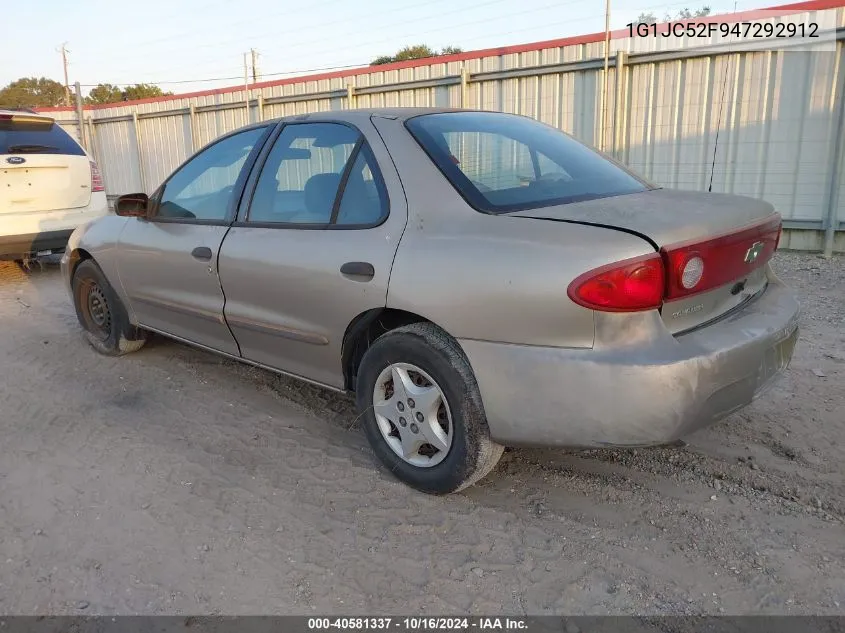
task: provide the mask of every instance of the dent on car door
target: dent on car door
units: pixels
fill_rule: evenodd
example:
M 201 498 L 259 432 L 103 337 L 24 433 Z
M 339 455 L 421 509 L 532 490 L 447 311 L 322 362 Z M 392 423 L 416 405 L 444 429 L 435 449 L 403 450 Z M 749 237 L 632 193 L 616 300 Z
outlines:
M 148 219 L 130 218 L 121 235 L 118 262 L 120 278 L 136 318 L 141 325 L 220 351 L 237 355 L 238 347 L 223 319 L 224 298 L 217 274 L 217 257 L 221 243 L 233 218 L 237 202 L 235 192 L 241 188 L 267 129 L 259 126 L 231 134 L 201 151 L 172 174 L 156 197 L 152 217 Z
M 251 176 L 241 207 L 241 213 L 226 238 L 220 253 L 220 278 L 226 294 L 225 316 L 245 359 L 342 389 L 341 347 L 346 328 L 355 317 L 371 309 L 385 307 L 389 272 L 408 214 L 395 166 L 370 121 L 360 129 L 339 123 L 323 122 L 287 124 L 278 135 L 260 170 Z

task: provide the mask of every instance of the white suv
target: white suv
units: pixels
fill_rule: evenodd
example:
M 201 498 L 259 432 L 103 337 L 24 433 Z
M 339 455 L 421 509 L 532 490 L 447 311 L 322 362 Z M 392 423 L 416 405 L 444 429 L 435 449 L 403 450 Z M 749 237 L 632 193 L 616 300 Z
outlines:
M 77 226 L 108 213 L 108 205 L 100 170 L 81 146 L 49 117 L 32 112 L 0 109 L 0 260 L 28 260 L 37 256 L 63 251 L 72 232 Z

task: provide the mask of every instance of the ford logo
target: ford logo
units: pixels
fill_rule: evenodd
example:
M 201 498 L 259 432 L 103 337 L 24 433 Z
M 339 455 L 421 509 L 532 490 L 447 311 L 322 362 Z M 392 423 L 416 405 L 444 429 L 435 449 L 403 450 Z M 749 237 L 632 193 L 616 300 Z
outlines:
M 25 163 L 26 159 L 22 157 L 18 156 L 11 156 L 6 159 L 7 163 L 15 165 L 19 165 Z

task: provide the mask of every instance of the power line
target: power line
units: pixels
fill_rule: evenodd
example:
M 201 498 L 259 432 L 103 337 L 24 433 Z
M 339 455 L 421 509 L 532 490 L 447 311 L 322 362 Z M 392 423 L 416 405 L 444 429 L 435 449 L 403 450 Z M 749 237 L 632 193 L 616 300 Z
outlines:
M 266 73 L 262 73 L 262 78 L 289 76 L 335 70 L 343 70 L 355 68 L 366 68 L 371 64 L 367 61 L 353 64 L 333 64 L 324 66 Z M 566 20 L 515 30 L 510 30 L 499 33 L 487 33 L 471 38 L 463 39 L 461 43 L 503 35 L 525 32 L 562 24 L 569 24 L 600 19 L 604 17 L 604 12 L 598 15 Z M 158 85 L 174 85 L 242 80 L 243 75 L 230 75 L 191 79 L 150 81 L 145 79 L 145 83 Z M 570 1 L 537 8 L 533 11 L 539 11 L 584 2 L 588 0 L 570 0 Z M 106 82 L 118 85 L 129 85 L 137 82 L 137 78 L 133 81 L 102 81 L 97 84 L 80 84 L 84 87 L 91 88 Z M 638 9 L 642 11 L 653 9 L 674 7 L 689 4 L 686 2 L 655 5 Z M 442 31 L 451 28 L 457 28 L 464 25 L 449 25 L 451 26 L 425 32 L 419 37 L 423 37 L 429 33 Z M 488 22 L 520 14 L 509 14 L 471 23 Z M 352 48 L 358 48 L 387 40 L 381 40 L 376 42 L 367 42 Z M 287 57 L 288 60 L 300 58 L 304 56 Z M 490 4 L 493 2 L 486 2 L 481 4 Z M 431 58 L 433 64 L 436 58 Z M 372 69 L 377 71 L 377 66 Z
M 262 73 L 262 77 L 292 75 L 325 71 L 358 68 L 363 66 L 367 66 L 369 62 L 365 62 L 356 64 L 328 66 L 313 68 L 271 73 Z M 217 81 L 226 81 L 243 79 L 242 75 L 237 75 L 233 76 L 194 79 L 152 81 L 146 82 L 151 84 L 162 85 L 199 83 Z M 130 85 L 137 82 L 115 81 L 108 81 L 95 84 L 79 84 L 83 87 L 94 87 L 106 83 L 117 85 Z
M 323 30 L 326 26 L 348 23 L 370 18 L 440 3 L 447 0 L 432 0 L 418 3 L 401 5 L 393 9 L 354 16 L 350 18 L 343 18 L 330 21 L 283 30 L 264 31 L 257 34 L 250 34 L 246 39 L 252 43 L 271 37 L 278 40 L 279 36 L 289 33 L 301 33 L 316 29 Z M 414 19 L 414 24 L 428 20 L 438 19 L 443 16 L 501 3 L 510 0 L 488 0 L 472 5 L 460 7 L 451 11 L 441 12 Z M 187 49 L 196 50 L 210 48 L 220 48 L 220 44 L 245 39 L 236 35 L 235 37 L 216 39 L 207 43 L 188 47 L 182 46 L 171 48 L 158 49 L 162 51 L 175 51 Z M 293 46 L 313 42 L 313 37 L 292 41 L 285 41 L 285 46 Z M 337 34 L 336 38 L 354 37 L 359 34 L 360 29 Z M 395 24 L 389 24 L 378 27 L 385 30 L 391 28 Z M 159 71 L 149 71 L 153 74 Z M 119 59 L 120 57 L 113 58 L 109 59 Z
M 569 0 L 568 2 L 558 3 L 542 6 L 527 12 L 523 11 L 496 16 L 482 20 L 457 24 L 425 31 L 417 36 L 423 38 L 429 34 L 470 25 L 490 22 L 516 16 L 589 1 L 590 0 Z M 181 84 L 194 82 L 227 81 L 241 79 L 240 75 L 234 75 L 195 80 L 161 81 L 155 81 L 138 76 L 132 82 L 99 82 L 120 84 L 135 83 L 142 79 L 144 83 L 163 84 Z M 369 61 L 350 65 L 339 63 L 322 68 L 274 73 L 265 73 L 264 76 L 276 76 L 335 69 L 350 68 L 369 65 Z M 346 47 L 345 50 L 357 49 L 367 46 L 391 41 L 396 37 L 404 38 L 418 35 L 410 34 L 405 34 L 384 39 L 361 43 L 352 47 Z M 549 23 L 515 31 L 506 31 L 499 33 L 487 34 L 465 41 L 510 34 L 508 33 L 529 31 L 550 26 Z M 309 54 L 286 57 L 287 60 L 301 59 L 313 56 Z M 491 4 L 501 0 L 489 0 L 476 6 Z M 551 25 L 580 21 L 578 20 L 565 20 Z M 318 45 L 323 42 L 316 42 L 313 44 Z M 83 84 L 88 87 L 93 84 Z M 336 37 L 343 37 L 342 33 Z M 296 44 L 305 43 L 301 41 Z
M 535 8 L 529 11 L 520 11 L 469 22 L 448 25 L 440 28 L 426 30 L 421 32 L 417 31 L 398 35 L 394 34 L 387 38 L 359 43 L 351 46 L 344 46 L 345 51 L 355 50 L 374 45 L 391 42 L 398 38 L 411 38 L 424 39 L 431 34 L 474 25 L 487 23 L 522 15 L 531 14 L 541 11 L 558 8 L 569 5 L 590 1 L 591 0 L 571 0 L 567 2 L 559 2 Z M 517 32 L 530 31 L 555 25 L 580 21 L 571 19 L 549 24 L 537 25 L 516 31 L 510 30 L 500 33 L 490 34 L 486 33 L 476 38 L 465 39 L 461 42 L 476 39 L 494 37 L 498 35 L 506 35 Z M 314 54 L 303 54 L 292 56 L 286 56 L 285 60 L 289 61 L 312 57 Z M 329 44 L 335 41 L 333 37 L 331 41 L 327 40 L 313 42 L 314 47 L 321 48 L 323 44 Z M 295 44 L 307 43 L 305 41 L 300 41 Z M 343 37 L 343 33 L 335 37 Z
M 351 47 L 347 46 L 344 50 L 353 50 L 392 41 L 396 38 L 408 38 L 413 37 L 424 38 L 432 33 L 437 33 L 463 27 L 492 22 L 508 18 L 546 10 L 559 8 L 569 5 L 576 4 L 589 0 L 571 0 L 571 1 L 546 5 L 528 10 L 493 16 L 482 20 L 475 20 L 458 24 L 451 24 L 443 27 L 422 32 L 409 33 L 388 38 L 360 43 Z M 605 16 L 603 12 L 600 16 L 588 16 L 583 18 L 569 19 L 552 23 L 548 23 L 515 31 L 511 30 L 495 34 L 486 33 L 469 39 L 463 38 L 460 43 L 515 33 L 531 31 L 552 26 L 595 20 Z M 417 19 L 415 23 L 429 19 L 440 18 L 445 15 L 453 14 L 502 2 L 507 0 L 487 0 L 483 2 L 446 12 Z M 286 42 L 287 45 L 297 45 L 309 43 L 318 46 L 323 43 L 329 44 L 347 35 L 352 36 L 356 35 L 357 31 L 335 35 L 331 40 L 315 41 L 308 39 Z M 329 70 L 337 68 L 351 68 L 368 65 L 368 61 L 363 63 L 347 65 L 339 64 L 314 70 Z M 228 81 L 240 79 L 239 75 L 196 80 L 197 82 L 220 81 Z M 191 83 L 194 80 L 170 81 L 156 81 L 145 79 L 145 83 L 168 84 Z M 265 73 L 265 76 L 291 75 L 311 71 L 296 70 L 282 73 Z M 313 54 L 303 54 L 291 57 L 285 56 L 286 61 L 310 58 Z M 644 8 L 664 8 L 685 4 L 684 1 L 672 4 L 663 4 Z M 216 40 L 211 43 L 197 47 L 218 46 L 221 40 Z M 422 2 L 415 5 L 407 5 L 399 9 L 406 9 L 410 6 L 423 6 L 431 2 Z M 380 15 L 387 12 L 380 12 L 376 14 L 367 14 L 358 18 L 368 17 L 368 15 Z M 285 31 L 277 31 L 272 35 L 277 36 Z M 390 30 L 390 26 L 384 26 L 381 30 Z M 160 71 L 149 71 L 146 76 Z M 338 20 L 334 22 L 344 22 L 349 20 Z M 134 81 L 144 78 L 139 76 Z M 299 32 L 303 29 L 293 29 Z M 250 40 L 255 41 L 256 37 Z
M 344 48 L 345 52 L 376 44 L 391 42 L 398 38 L 406 38 L 415 37 L 424 38 L 431 34 L 458 28 L 486 23 L 550 9 L 555 9 L 565 6 L 589 1 L 591 0 L 571 0 L 567 2 L 558 2 L 533 9 L 529 11 L 522 11 L 496 16 L 482 20 L 450 25 L 425 31 L 420 34 L 411 33 L 396 35 L 379 40 L 366 42 Z M 591 16 L 578 20 L 568 19 L 553 23 L 547 23 L 518 30 L 510 30 L 500 33 L 491 34 L 487 33 L 474 38 L 463 39 L 462 42 L 528 31 L 564 24 L 574 23 L 580 21 L 596 19 Z M 299 55 L 285 58 L 291 60 L 301 59 L 307 55 Z
M 368 68 L 371 62 L 363 61 L 355 64 L 336 64 L 319 67 L 267 73 L 263 73 L 263 77 L 277 77 L 311 73 L 325 71 L 350 69 L 355 68 Z M 243 75 L 231 75 L 206 78 L 175 80 L 164 80 L 158 81 L 148 80 L 144 82 L 158 85 L 172 85 L 221 81 L 228 81 L 243 80 Z M 471 41 L 484 38 L 536 30 L 536 29 L 588 20 L 597 19 L 593 16 L 572 20 L 566 20 L 518 30 L 511 30 L 500 33 L 484 34 L 464 41 Z M 102 82 L 119 85 L 127 85 L 134 82 L 116 81 Z M 555 5 L 549 5 L 556 7 L 588 0 L 574 0 L 567 3 L 559 3 Z M 85 87 L 94 87 L 100 84 L 80 84 Z M 379 67 L 375 66 L 372 71 L 377 71 Z M 436 57 L 432 57 L 432 63 L 435 63 Z M 365 47 L 368 43 L 360 45 Z M 297 59 L 298 57 L 287 59 Z
M 166 42 L 202 31 L 202 28 L 193 28 L 188 30 L 165 36 L 151 40 L 133 43 L 133 52 L 119 56 L 110 57 L 110 59 L 119 59 L 137 55 L 137 49 L 141 46 Z M 222 42 L 234 41 L 242 38 L 236 37 L 222 40 L 216 39 L 212 42 L 208 44 L 197 46 L 187 46 L 163 49 L 164 51 L 183 50 L 186 48 L 203 48 L 211 46 L 217 46 Z M 256 19 L 254 16 L 247 19 L 226 23 L 226 28 L 230 29 L 231 27 L 251 24 L 255 23 Z M 284 14 L 290 14 L 290 8 L 286 8 L 282 10 L 270 13 L 262 13 L 261 18 L 263 20 Z M 328 0 L 314 5 L 308 8 L 315 9 L 341 2 L 344 0 Z
M 343 19 L 339 19 L 328 22 L 322 22 L 313 26 L 320 29 L 336 24 L 348 23 L 370 18 L 422 7 L 449 0 L 435 0 L 433 1 L 401 5 L 391 10 L 374 12 Z M 508 1 L 510 0 L 487 0 L 487 1 L 471 5 L 465 5 L 449 11 L 441 12 L 422 17 L 415 17 L 413 21 L 417 24 L 423 21 L 434 19 L 441 19 L 442 17 Z M 276 38 L 280 33 L 276 31 L 266 31 L 249 37 L 250 41 L 259 41 L 271 37 Z M 339 37 L 358 35 L 358 30 L 353 30 L 337 35 Z M 294 44 L 308 43 L 309 39 L 302 39 L 292 42 L 284 42 L 289 45 Z M 305 29 L 297 28 L 286 31 L 294 33 L 302 33 Z M 210 43 L 201 46 L 206 48 L 217 45 L 215 43 Z

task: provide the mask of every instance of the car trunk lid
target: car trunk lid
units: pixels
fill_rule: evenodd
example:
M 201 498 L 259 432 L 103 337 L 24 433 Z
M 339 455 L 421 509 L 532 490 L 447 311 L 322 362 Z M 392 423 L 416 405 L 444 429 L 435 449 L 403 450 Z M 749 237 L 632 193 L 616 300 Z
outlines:
M 667 277 L 667 290 L 661 313 L 670 332 L 680 333 L 705 324 L 730 312 L 760 292 L 767 285 L 766 266 L 776 247 L 780 229 L 780 217 L 768 202 L 732 195 L 654 189 L 644 192 L 515 212 L 511 216 L 603 226 L 639 235 L 662 254 Z M 693 257 L 701 261 L 692 263 L 693 273 L 698 263 L 703 263 L 703 273 L 699 283 L 690 288 L 683 287 L 683 272 Z

